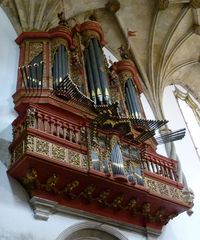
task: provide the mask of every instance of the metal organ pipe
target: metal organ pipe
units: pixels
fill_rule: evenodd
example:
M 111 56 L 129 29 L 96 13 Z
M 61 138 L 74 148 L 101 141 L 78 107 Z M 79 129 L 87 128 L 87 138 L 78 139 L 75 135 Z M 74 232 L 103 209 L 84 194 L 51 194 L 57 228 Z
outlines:
M 132 106 L 129 94 L 128 90 L 126 90 L 126 100 L 127 106 L 129 113 L 131 116 L 131 117 L 135 117 L 134 112 L 134 110 Z
M 95 52 L 96 58 L 98 69 L 100 80 L 101 87 L 103 94 L 103 98 L 104 102 L 108 103 L 109 99 L 108 87 L 107 82 L 107 77 L 105 71 L 104 62 L 101 50 L 99 44 L 98 40 L 95 38 L 94 38 L 90 41 L 92 41 Z
M 137 97 L 137 93 L 132 81 L 132 79 L 129 79 L 126 81 L 125 88 L 126 99 L 128 99 L 127 103 L 127 107 L 129 112 L 133 117 L 138 118 L 141 116 L 140 104 L 138 99 Z
M 88 81 L 89 90 L 90 94 L 92 100 L 96 103 L 96 94 L 93 80 L 93 76 L 91 67 L 90 63 L 89 52 L 88 54 L 88 49 L 86 49 L 85 56 L 86 65 L 86 69 Z
M 111 155 L 111 160 L 113 175 L 124 175 L 124 170 L 123 159 L 120 147 L 118 143 L 117 142 L 112 150 Z
M 131 96 L 131 92 L 127 84 L 126 89 L 126 94 L 128 98 L 129 102 L 129 105 L 131 110 L 130 114 L 134 117 L 136 118 L 135 111 L 134 103 L 132 97 Z
M 135 104 L 137 110 L 138 116 L 138 118 L 140 114 L 141 115 L 140 107 L 140 103 L 139 103 L 137 95 L 138 95 L 135 88 L 131 79 L 129 80 L 130 82 L 130 87 L 133 93 L 133 96 Z
M 92 68 L 93 75 L 94 85 L 96 89 L 96 93 L 98 101 L 101 103 L 102 103 L 103 99 L 101 86 L 100 81 L 99 74 L 97 66 L 96 58 L 94 49 L 92 41 L 90 39 L 89 46 L 89 51 L 90 61 Z
M 55 68 L 56 72 L 55 70 L 56 74 L 55 83 L 55 88 L 57 89 L 58 88 L 59 80 L 59 59 L 58 54 L 56 51 L 55 60 Z
M 58 51 L 58 62 L 59 76 L 58 80 L 60 81 L 58 81 L 59 83 L 62 82 L 62 46 L 63 45 L 59 46 Z
M 64 45 L 60 45 L 57 49 L 55 54 L 54 57 L 54 61 L 52 70 L 53 78 L 53 85 L 54 89 L 58 89 L 59 85 L 60 85 L 59 83 L 63 81 L 63 79 L 67 76 L 68 70 L 67 64 L 68 62 L 68 58 L 66 49 Z
M 132 104 L 133 104 L 134 114 L 137 119 L 138 115 L 137 104 L 135 100 L 135 95 L 133 91 L 132 86 L 131 87 L 132 82 L 129 78 L 127 81 L 128 87 L 129 92 Z

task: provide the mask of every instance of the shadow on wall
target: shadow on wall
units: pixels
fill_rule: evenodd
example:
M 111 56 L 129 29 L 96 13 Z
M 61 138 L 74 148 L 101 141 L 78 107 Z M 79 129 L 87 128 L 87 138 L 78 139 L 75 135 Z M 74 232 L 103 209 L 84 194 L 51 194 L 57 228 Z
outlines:
M 11 158 L 8 148 L 11 142 L 4 139 L 0 138 L 0 160 L 8 169 L 8 167 L 10 164 L 10 158 Z M 7 131 L 6 129 L 5 131 Z

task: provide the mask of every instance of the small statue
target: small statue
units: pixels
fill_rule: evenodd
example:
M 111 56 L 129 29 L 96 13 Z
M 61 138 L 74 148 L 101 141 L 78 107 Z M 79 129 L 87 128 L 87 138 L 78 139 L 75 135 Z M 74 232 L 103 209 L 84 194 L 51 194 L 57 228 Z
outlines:
M 58 25 L 59 23 L 59 25 L 68 27 L 68 23 L 65 17 L 65 13 L 63 12 L 59 13 L 57 15 L 59 19 Z
M 82 68 L 81 61 L 80 62 L 79 54 L 77 49 L 74 49 L 71 53 L 71 65 L 74 69 L 79 70 L 83 69 Z
M 121 45 L 120 48 L 118 48 L 120 55 L 122 59 L 129 59 L 129 51 L 127 46 L 123 45 Z
M 112 68 L 110 71 L 110 85 L 113 86 L 117 84 L 118 82 L 119 84 L 119 79 L 118 75 L 114 69 Z
M 58 182 L 58 176 L 55 174 L 54 174 L 49 178 L 47 179 L 46 186 L 45 185 L 46 191 L 50 192 L 48 191 L 54 191 L 55 192 L 56 191 L 55 187 L 57 182 Z
M 121 205 L 123 201 L 123 197 L 121 196 L 119 196 L 115 198 L 112 203 L 112 207 L 117 208 L 121 208 L 122 206 Z

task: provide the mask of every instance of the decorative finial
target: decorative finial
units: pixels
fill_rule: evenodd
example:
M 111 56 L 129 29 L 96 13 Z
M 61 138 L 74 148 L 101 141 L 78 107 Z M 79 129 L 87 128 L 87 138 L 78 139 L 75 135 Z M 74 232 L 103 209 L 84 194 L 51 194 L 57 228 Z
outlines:
M 128 46 L 124 45 L 121 45 L 118 49 L 119 52 L 122 59 L 129 59 L 129 53 Z
M 59 20 L 58 24 L 62 26 L 67 26 L 68 28 L 68 23 L 65 17 L 65 15 L 63 11 L 57 14 L 57 15 L 59 19 Z
M 117 0 L 109 0 L 107 4 L 105 6 L 106 9 L 113 13 L 116 13 L 120 8 L 120 2 Z
M 93 21 L 97 21 L 97 16 L 95 12 L 94 10 L 88 18 L 89 20 Z

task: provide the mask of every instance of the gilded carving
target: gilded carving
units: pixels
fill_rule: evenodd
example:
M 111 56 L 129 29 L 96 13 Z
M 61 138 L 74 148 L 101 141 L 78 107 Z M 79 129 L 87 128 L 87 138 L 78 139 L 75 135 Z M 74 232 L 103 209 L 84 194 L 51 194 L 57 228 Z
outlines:
M 52 157 L 56 159 L 58 159 L 64 161 L 65 159 L 65 149 L 62 147 L 57 146 L 53 144 L 52 147 Z
M 144 203 L 142 207 L 142 215 L 147 218 L 151 217 L 150 216 L 151 208 L 151 204 L 147 202 L 148 203 Z
M 168 196 L 169 196 L 169 192 L 167 186 L 167 185 L 160 183 L 158 183 L 158 189 L 161 195 Z
M 68 152 L 68 159 L 69 163 L 73 165 L 73 166 L 80 167 L 81 167 L 80 160 L 80 154 L 70 150 Z
M 53 174 L 52 176 L 48 178 L 45 186 L 46 191 L 52 191 L 56 192 L 56 183 L 57 183 L 59 178 L 58 177 L 56 174 Z
M 40 54 L 43 50 L 43 43 L 39 42 L 30 42 L 29 45 L 29 61 L 30 63 L 33 59 L 35 57 Z
M 136 206 L 137 202 L 135 198 L 134 198 L 130 200 L 126 208 L 127 210 L 133 213 L 136 212 Z
M 115 145 L 115 144 L 120 142 L 120 140 L 118 136 L 113 135 L 110 141 L 110 145 L 112 150 L 113 148 Z
M 25 124 L 27 128 L 31 127 L 35 128 L 36 126 L 36 110 L 33 108 L 29 108 L 28 110 L 27 108 L 27 113 L 26 117 Z
M 85 30 L 83 33 L 82 37 L 82 41 L 86 48 L 87 48 L 87 47 L 89 43 L 90 39 L 95 38 L 97 38 L 100 42 L 100 37 L 98 33 L 95 31 L 89 30 Z
M 23 183 L 26 184 L 32 183 L 35 182 L 38 177 L 37 171 L 34 169 L 30 169 L 26 174 L 26 175 L 23 180 Z
M 70 193 L 76 188 L 79 186 L 79 181 L 76 180 L 68 184 L 67 185 L 64 190 L 65 192 L 69 194 Z
M 122 208 L 122 203 L 124 198 L 122 197 L 124 196 L 117 196 L 113 201 L 111 205 L 113 208 Z
M 92 200 L 93 197 L 92 196 L 96 188 L 96 185 L 92 184 L 88 186 L 87 186 L 81 194 L 85 199 Z
M 175 188 L 171 187 L 169 187 L 171 197 L 175 199 L 180 199 L 179 190 Z
M 146 182 L 147 188 L 148 188 L 152 191 L 154 192 L 158 192 L 157 186 L 155 181 L 154 181 L 150 179 L 145 179 L 145 184 Z
M 101 204 L 108 205 L 107 200 L 108 196 L 109 196 L 111 191 L 109 190 L 111 189 L 108 189 L 106 190 L 101 193 L 100 194 L 98 198 L 97 197 L 97 201 Z
M 43 140 L 37 139 L 36 137 L 36 152 L 42 154 L 47 155 L 48 157 L 49 153 L 49 143 Z
M 124 93 L 125 89 L 125 84 L 128 79 L 132 79 L 132 77 L 133 77 L 131 72 L 127 71 L 124 71 L 120 73 L 119 76 L 120 82 Z
M 38 178 L 38 174 L 36 170 L 34 169 L 29 169 L 26 174 L 22 181 L 25 186 L 27 187 L 28 191 L 32 191 L 31 190 L 36 188 L 40 188 L 40 183 Z
M 163 224 L 166 220 L 165 216 L 166 212 L 165 214 L 165 209 L 162 207 L 160 207 L 155 213 L 155 214 L 153 218 L 153 220 L 157 222 L 162 222 Z
M 180 201 L 185 201 L 185 200 L 182 195 L 182 191 L 179 189 L 166 184 L 164 184 L 158 181 L 147 178 L 145 178 L 145 186 L 151 190 L 151 191 L 156 192 L 160 194 L 165 197 L 169 197 L 173 199 L 182 200 Z
M 82 167 L 82 168 L 87 169 L 88 169 L 88 159 L 86 155 L 82 155 L 82 165 L 81 163 Z
M 30 151 L 33 152 L 34 150 L 34 137 L 30 135 L 28 135 L 25 142 L 25 149 L 26 151 Z

